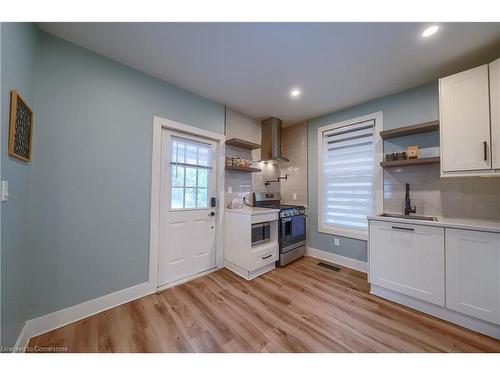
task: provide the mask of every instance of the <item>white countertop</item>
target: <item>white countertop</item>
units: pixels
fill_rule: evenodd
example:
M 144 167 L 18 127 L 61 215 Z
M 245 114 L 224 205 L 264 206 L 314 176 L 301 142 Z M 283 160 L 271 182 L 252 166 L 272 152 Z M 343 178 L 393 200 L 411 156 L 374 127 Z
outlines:
M 385 221 L 392 222 L 414 224 L 432 226 L 451 228 L 473 230 L 500 233 L 500 222 L 494 221 L 481 220 L 461 218 L 451 218 L 437 217 L 438 222 L 412 219 L 389 217 L 384 217 L 377 215 L 372 215 L 367 218 L 371 220 Z
M 255 215 L 273 213 L 279 213 L 280 209 L 275 209 L 256 207 L 252 207 L 246 206 L 240 209 L 232 209 L 226 208 L 226 212 L 236 213 L 246 215 Z

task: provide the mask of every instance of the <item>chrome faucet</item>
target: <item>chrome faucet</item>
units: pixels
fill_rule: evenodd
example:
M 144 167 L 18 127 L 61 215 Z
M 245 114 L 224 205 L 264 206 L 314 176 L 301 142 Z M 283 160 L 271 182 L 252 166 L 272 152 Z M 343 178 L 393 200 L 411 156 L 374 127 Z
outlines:
M 410 195 L 410 187 L 409 183 L 406 183 L 405 205 L 405 215 L 409 215 L 411 213 L 416 213 L 416 207 L 415 205 L 412 209 Z

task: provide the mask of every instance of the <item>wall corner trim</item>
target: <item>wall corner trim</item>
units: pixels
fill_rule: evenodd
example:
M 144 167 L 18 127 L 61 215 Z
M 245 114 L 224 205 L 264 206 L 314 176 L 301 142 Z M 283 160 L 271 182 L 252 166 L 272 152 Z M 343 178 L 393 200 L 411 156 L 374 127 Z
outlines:
M 25 348 L 28 344 L 31 338 L 72 323 L 90 316 L 109 309 L 156 292 L 156 285 L 146 282 L 88 301 L 39 317 L 26 321 L 24 326 L 16 343 L 16 348 Z
M 337 264 L 346 267 L 365 273 L 367 273 L 367 262 L 360 261 L 355 259 L 324 251 L 309 247 L 307 247 L 306 255 L 322 260 Z

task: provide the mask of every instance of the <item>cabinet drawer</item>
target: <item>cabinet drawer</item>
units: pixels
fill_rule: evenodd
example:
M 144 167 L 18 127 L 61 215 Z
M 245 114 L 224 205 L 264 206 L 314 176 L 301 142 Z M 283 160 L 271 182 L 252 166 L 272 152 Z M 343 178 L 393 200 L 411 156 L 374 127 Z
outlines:
M 444 307 L 445 299 L 444 248 L 444 229 L 437 227 L 390 222 L 370 221 L 369 244 L 369 279 L 370 283 L 410 296 L 439 305 Z
M 268 246 L 260 246 L 254 250 L 253 250 L 251 255 L 249 271 L 253 271 L 270 263 L 272 263 L 278 260 L 279 248 L 277 242 Z
M 251 216 L 251 223 L 253 224 L 265 222 L 277 221 L 278 219 L 278 212 L 270 212 L 272 213 L 259 214 L 255 214 Z
M 477 318 L 500 325 L 500 234 L 454 229 L 446 229 L 446 307 Z

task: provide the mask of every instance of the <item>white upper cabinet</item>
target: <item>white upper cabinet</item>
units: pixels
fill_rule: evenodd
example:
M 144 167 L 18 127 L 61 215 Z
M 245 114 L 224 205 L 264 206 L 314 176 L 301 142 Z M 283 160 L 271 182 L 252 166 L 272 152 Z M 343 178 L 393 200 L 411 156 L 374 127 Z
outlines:
M 446 307 L 465 314 L 500 325 L 500 234 L 466 230 L 450 229 L 446 228 Z
M 493 169 L 497 169 L 500 174 L 500 59 L 498 59 L 489 65 L 490 81 L 490 95 L 491 117 L 492 153 L 492 157 Z
M 466 176 L 500 176 L 500 58 L 492 63 L 468 70 L 439 80 L 440 131 L 441 147 L 441 177 Z
M 226 107 L 226 138 L 229 139 L 236 138 L 248 142 L 256 144 L 261 144 L 261 123 L 258 121 L 232 109 Z
M 489 78 L 488 65 L 484 65 L 439 80 L 440 100 L 440 124 L 441 146 L 441 166 L 443 175 L 447 172 L 462 172 L 491 170 L 490 114 L 489 95 Z

